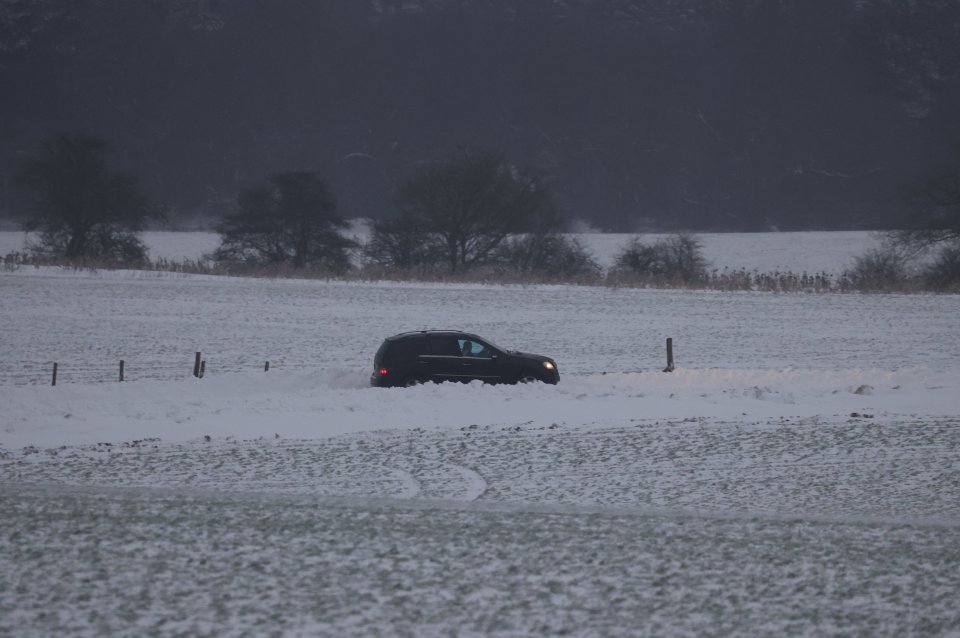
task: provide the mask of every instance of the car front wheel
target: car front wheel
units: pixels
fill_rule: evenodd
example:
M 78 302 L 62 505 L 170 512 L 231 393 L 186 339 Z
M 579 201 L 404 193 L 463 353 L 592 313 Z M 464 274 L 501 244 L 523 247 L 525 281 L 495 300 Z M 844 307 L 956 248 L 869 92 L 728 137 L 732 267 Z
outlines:
M 532 373 L 526 372 L 528 373 L 521 373 L 518 379 L 518 383 L 527 384 L 542 381 L 539 377 Z

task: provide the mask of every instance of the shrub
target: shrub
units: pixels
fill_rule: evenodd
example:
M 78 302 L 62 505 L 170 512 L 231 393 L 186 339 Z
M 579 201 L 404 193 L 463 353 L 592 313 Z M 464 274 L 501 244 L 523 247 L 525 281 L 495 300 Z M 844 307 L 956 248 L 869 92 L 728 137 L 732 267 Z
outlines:
M 708 278 L 707 262 L 702 253 L 702 244 L 694 234 L 681 233 L 659 240 L 652 244 L 645 244 L 638 238 L 634 238 L 617 257 L 612 274 L 615 280 L 635 280 L 654 285 L 681 284 L 693 284 L 703 282 Z
M 852 289 L 864 291 L 881 291 L 899 289 L 904 287 L 908 279 L 907 260 L 900 251 L 893 247 L 887 246 L 873 249 L 856 258 L 853 267 L 844 273 L 847 284 Z
M 577 239 L 558 234 L 548 233 L 532 233 L 515 237 L 500 246 L 494 255 L 494 261 L 502 270 L 515 274 L 561 280 L 593 281 L 599 279 L 603 269 Z

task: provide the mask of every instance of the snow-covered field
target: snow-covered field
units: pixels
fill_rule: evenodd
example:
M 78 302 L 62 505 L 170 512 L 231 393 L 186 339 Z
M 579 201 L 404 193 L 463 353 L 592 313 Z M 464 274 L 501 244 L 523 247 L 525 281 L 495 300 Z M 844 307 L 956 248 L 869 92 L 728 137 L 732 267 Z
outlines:
M 598 635 L 958 635 L 960 626 L 960 297 L 916 295 L 790 295 L 536 286 L 352 284 L 23 268 L 0 278 L 0 635 Z M 374 351 L 386 334 L 431 327 L 463 327 L 505 346 L 553 355 L 561 368 L 560 385 L 496 386 L 447 384 L 385 390 L 366 387 Z M 663 374 L 665 337 L 674 337 L 678 370 Z M 205 353 L 206 378 L 190 377 L 194 351 Z M 118 360 L 125 359 L 127 383 L 116 383 Z M 61 367 L 57 387 L 49 386 L 50 364 Z
M 861 231 L 841 231 L 834 232 L 744 233 L 706 233 L 698 235 L 703 243 L 704 254 L 713 268 L 764 272 L 785 271 L 815 273 L 825 272 L 835 275 L 850 267 L 856 257 L 881 243 L 876 233 Z M 219 236 L 209 232 L 170 232 L 152 231 L 142 234 L 151 258 L 178 261 L 199 259 L 215 250 L 219 243 Z M 609 267 L 634 235 L 595 233 L 574 234 L 603 267 Z M 27 237 L 23 232 L 0 232 L 0 256 L 23 250 Z M 368 232 L 364 224 L 355 222 L 348 234 L 362 242 L 366 240 Z M 663 235 L 650 234 L 641 236 L 645 242 L 654 242 Z

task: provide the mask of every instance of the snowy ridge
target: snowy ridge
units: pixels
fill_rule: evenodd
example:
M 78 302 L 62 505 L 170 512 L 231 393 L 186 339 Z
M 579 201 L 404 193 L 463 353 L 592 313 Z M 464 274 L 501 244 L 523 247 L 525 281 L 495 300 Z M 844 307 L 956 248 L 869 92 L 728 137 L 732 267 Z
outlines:
M 630 419 L 741 418 L 772 419 L 789 417 L 832 420 L 848 418 L 852 414 L 875 416 L 941 416 L 955 414 L 960 385 L 956 375 L 917 368 L 897 370 L 795 370 L 679 369 L 672 373 L 648 372 L 564 376 L 559 386 L 491 386 L 480 383 L 427 385 L 409 389 L 369 389 L 366 372 L 333 369 L 314 373 L 248 373 L 179 381 L 144 381 L 120 384 L 45 386 L 0 386 L 0 399 L 6 408 L 0 420 L 0 445 L 10 449 L 159 438 L 166 442 L 188 441 L 205 436 L 250 438 L 273 437 L 310 439 L 363 431 L 438 427 L 586 424 Z

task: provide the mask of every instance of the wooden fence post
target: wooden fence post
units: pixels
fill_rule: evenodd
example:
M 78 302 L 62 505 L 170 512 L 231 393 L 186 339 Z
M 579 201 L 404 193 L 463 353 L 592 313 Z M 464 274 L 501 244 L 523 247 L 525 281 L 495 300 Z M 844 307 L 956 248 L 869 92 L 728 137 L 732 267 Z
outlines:
M 675 368 L 674 364 L 673 349 L 673 343 L 672 338 L 666 338 L 667 360 L 667 367 L 662 371 L 667 372 L 673 372 Z
M 55 361 L 53 364 L 52 378 L 52 382 L 51 385 L 56 386 L 57 377 L 58 365 Z
M 193 371 L 193 375 L 199 379 L 201 375 L 201 352 L 195 352 L 195 361 Z
M 199 378 L 203 378 L 205 373 L 206 361 L 202 360 L 200 364 L 199 372 L 198 376 Z
M 266 361 L 265 364 L 264 368 L 264 372 L 268 372 L 269 370 L 270 365 L 269 361 Z
M 121 384 L 124 380 L 124 364 L 125 366 L 124 360 L 120 360 L 119 363 L 119 381 Z

